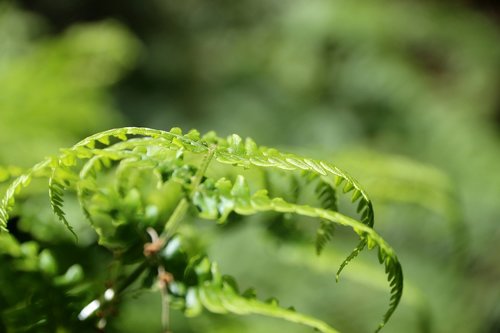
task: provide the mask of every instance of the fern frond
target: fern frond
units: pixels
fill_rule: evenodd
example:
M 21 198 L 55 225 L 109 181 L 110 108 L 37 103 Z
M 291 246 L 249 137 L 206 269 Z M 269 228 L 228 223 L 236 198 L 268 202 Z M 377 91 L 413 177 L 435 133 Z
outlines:
M 202 281 L 198 287 L 191 289 L 189 293 L 191 300 L 187 303 L 193 308 L 193 303 L 201 305 L 211 312 L 222 314 L 231 313 L 239 315 L 246 315 L 257 314 L 281 319 L 311 327 L 320 332 L 325 333 L 340 333 L 324 322 L 315 318 L 298 312 L 292 309 L 282 308 L 274 298 L 266 302 L 258 300 L 253 293 L 244 296 L 239 293 L 235 284 L 234 280 L 220 274 L 216 263 L 212 262 L 210 265 L 209 279 Z M 193 316 L 193 309 L 189 308 L 185 310 Z M 209 272 L 199 272 L 200 275 Z M 193 299 L 196 298 L 195 303 Z
M 342 263 L 340 265 L 336 273 L 336 280 L 338 283 L 340 276 L 340 275 L 343 270 L 348 264 L 350 262 L 356 257 L 358 256 L 360 252 L 364 249 L 367 243 L 363 238 L 360 242 L 353 250 L 346 259 L 344 259 Z
M 49 197 L 52 210 L 58 218 L 74 236 L 76 241 L 78 241 L 78 237 L 73 228 L 67 220 L 65 213 L 63 209 L 64 197 L 64 193 L 65 187 L 62 183 L 60 179 L 57 180 L 55 168 L 53 173 L 49 180 L 49 184 L 48 189 Z
M 319 256 L 320 255 L 328 241 L 330 241 L 334 234 L 335 230 L 335 225 L 329 221 L 325 220 L 321 220 L 320 225 L 316 232 L 316 242 L 315 240 L 316 252 Z
M 315 192 L 320 201 L 321 206 L 326 209 L 329 209 L 334 211 L 338 211 L 337 198 L 335 188 L 326 182 L 321 179 L 319 179 L 318 183 L 315 189 Z
M 339 225 L 350 227 L 360 238 L 360 244 L 342 264 L 341 269 L 361 251 L 366 244 L 370 250 L 377 246 L 380 263 L 384 265 L 391 288 L 390 304 L 377 331 L 382 328 L 391 316 L 401 299 L 403 288 L 403 278 L 401 266 L 398 259 L 393 250 L 371 227 L 338 212 L 326 209 L 290 203 L 280 198 L 269 198 L 266 190 L 260 190 L 251 195 L 243 176 L 238 176 L 232 188 L 230 181 L 222 179 L 215 183 L 208 182 L 209 186 L 201 185 L 193 203 L 200 209 L 200 217 L 214 219 L 219 218 L 222 205 L 226 210 L 230 209 L 241 215 L 250 215 L 259 212 L 270 211 L 295 214 L 323 219 Z
M 236 165 L 246 167 L 252 165 L 263 168 L 272 168 L 293 171 L 308 171 L 319 176 L 332 176 L 336 186 L 339 186 L 345 182 L 343 189 L 344 193 L 352 192 L 351 199 L 354 202 L 358 202 L 366 212 L 362 217 L 361 221 L 372 228 L 374 221 L 374 216 L 372 204 L 368 196 L 358 183 L 351 177 L 338 168 L 326 162 L 303 158 L 293 154 L 289 154 L 282 153 L 274 149 L 262 147 L 257 148 L 254 142 L 248 139 L 245 143 L 237 136 L 233 135 L 226 140 L 219 140 L 215 155 L 215 159 L 221 163 Z
M 52 163 L 52 159 L 47 159 L 37 164 L 27 171 L 16 178 L 9 186 L 6 190 L 2 199 L 0 202 L 0 230 L 7 231 L 7 225 L 9 217 L 10 212 L 14 206 L 16 201 L 16 196 L 20 193 L 22 189 L 28 186 L 33 178 L 39 176 L 38 174 L 45 169 Z
M 404 157 L 363 150 L 345 152 L 334 158 L 360 177 L 364 186 L 370 190 L 371 197 L 377 199 L 378 202 L 387 202 L 408 205 L 415 205 L 442 217 L 449 225 L 450 232 L 453 236 L 454 250 L 457 259 L 461 262 L 465 262 L 464 258 L 467 254 L 468 238 L 468 228 L 462 217 L 460 201 L 456 196 L 457 191 L 449 176 L 433 166 L 422 164 Z M 367 169 L 365 165 L 371 165 Z
M 94 148 L 99 145 L 109 146 L 112 145 L 111 139 L 122 141 L 130 140 L 130 137 L 148 137 L 154 139 L 160 138 L 180 148 L 186 148 L 194 152 L 200 152 L 208 150 L 207 146 L 202 144 L 199 140 L 199 133 L 196 131 L 191 131 L 183 136 L 180 128 L 172 128 L 169 132 L 147 128 L 133 127 L 124 127 L 101 132 L 86 138 L 75 145 L 70 149 L 75 149 L 81 147 Z
M 256 193 L 255 198 L 252 198 L 252 205 L 258 211 L 265 211 L 270 210 L 282 212 L 293 213 L 306 216 L 323 218 L 338 224 L 350 227 L 361 237 L 361 243 L 367 242 L 369 248 L 378 247 L 379 260 L 384 264 L 385 268 L 391 288 L 390 305 L 384 316 L 383 320 L 376 331 L 381 329 L 389 319 L 401 300 L 403 288 L 403 278 L 401 266 L 391 247 L 372 229 L 362 223 L 352 219 L 340 213 L 313 207 L 286 203 L 281 198 L 270 199 L 265 197 L 263 193 Z M 360 251 L 357 246 L 356 254 Z M 238 207 L 234 210 L 238 213 Z M 348 258 L 353 259 L 352 255 Z
M 244 142 L 239 136 L 234 135 L 227 138 L 227 140 L 220 139 L 217 143 L 218 144 L 215 156 L 216 160 L 222 163 L 242 166 L 247 168 L 251 165 L 257 166 L 263 168 L 272 168 L 293 171 L 307 171 L 320 176 L 331 176 L 336 186 L 344 184 L 342 191 L 346 194 L 351 192 L 351 201 L 354 203 L 358 202 L 358 210 L 361 214 L 361 222 L 371 228 L 374 223 L 374 213 L 372 203 L 368 196 L 358 183 L 351 177 L 338 168 L 326 162 L 305 158 L 292 154 L 281 153 L 275 149 L 262 147 L 258 148 L 252 140 L 248 139 Z M 344 261 L 342 268 L 339 272 L 359 253 L 358 249 L 362 247 L 361 242 L 356 248 Z M 324 238 L 321 241 L 326 243 Z
M 329 209 L 334 211 L 338 211 L 337 198 L 335 188 L 326 182 L 319 178 L 318 183 L 315 188 L 315 192 L 320 202 L 321 208 Z M 333 236 L 335 229 L 335 225 L 331 221 L 325 220 L 321 220 L 320 225 L 316 233 L 316 251 L 319 256 L 327 243 Z
M 401 299 L 403 287 L 403 275 L 398 259 L 391 247 L 373 230 L 374 214 L 372 203 L 368 196 L 355 180 L 333 165 L 325 162 L 283 153 L 271 148 L 259 147 L 250 139 L 243 140 L 235 134 L 223 140 L 211 132 L 201 138 L 197 130 L 184 134 L 176 127 L 167 132 L 145 128 L 127 127 L 107 131 L 90 136 L 68 149 L 62 150 L 59 156 L 41 162 L 17 178 L 7 189 L 4 197 L 0 203 L 0 227 L 5 229 L 17 194 L 32 178 L 42 176 L 49 178 L 49 197 L 52 208 L 57 217 L 74 233 L 67 220 L 63 208 L 65 190 L 75 190 L 85 215 L 91 221 L 93 212 L 88 210 L 84 198 L 89 194 L 98 191 L 98 175 L 113 167 L 118 181 L 126 178 L 126 170 L 137 168 L 158 172 L 158 182 L 164 181 L 159 170 L 166 162 L 169 169 L 168 176 L 181 183 L 185 210 L 189 202 L 198 208 L 200 217 L 224 222 L 232 211 L 243 216 L 262 212 L 274 212 L 294 214 L 316 218 L 322 220 L 318 235 L 317 250 L 321 250 L 326 242 L 332 236 L 334 224 L 351 228 L 360 237 L 360 244 L 340 266 L 339 273 L 366 245 L 369 249 L 378 248 L 379 259 L 384 266 L 391 288 L 391 302 L 378 329 L 383 327 L 394 311 Z M 252 194 L 244 178 L 239 176 L 232 182 L 223 178 L 215 180 L 205 178 L 205 170 L 212 159 L 220 163 L 267 171 L 274 170 L 297 171 L 298 178 L 319 180 L 316 191 L 321 207 L 315 207 L 288 202 L 280 198 L 270 198 L 265 189 Z M 313 327 L 323 332 L 332 333 L 336 332 L 324 323 L 288 310 L 254 300 L 244 298 L 222 279 L 201 285 L 198 291 L 200 302 L 211 311 L 245 311 L 283 318 Z M 359 220 L 351 218 L 338 212 L 336 188 L 349 195 L 352 202 L 358 205 Z M 184 163 L 181 156 L 186 152 L 192 153 L 196 162 Z
M 339 254 L 337 251 L 331 248 L 325 249 L 321 256 L 317 257 L 314 261 L 307 256 L 307 246 L 296 244 L 291 245 L 281 244 L 278 254 L 282 259 L 292 264 L 301 264 L 311 269 L 319 272 L 332 271 L 330 263 L 338 258 Z M 408 306 L 415 309 L 419 316 L 420 332 L 427 333 L 433 331 L 429 328 L 431 325 L 432 319 L 427 298 L 424 292 L 411 282 L 405 281 L 404 285 L 405 293 L 405 297 L 400 300 Z M 381 284 L 374 282 L 380 278 L 382 273 L 376 270 L 375 266 L 361 259 L 354 268 L 344 273 L 344 277 L 351 281 L 355 281 L 368 287 L 382 292 L 384 289 Z

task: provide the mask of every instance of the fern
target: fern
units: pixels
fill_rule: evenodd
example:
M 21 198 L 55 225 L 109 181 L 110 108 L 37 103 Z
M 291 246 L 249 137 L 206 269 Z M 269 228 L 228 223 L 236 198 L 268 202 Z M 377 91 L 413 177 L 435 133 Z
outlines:
M 317 230 L 316 235 L 316 252 L 319 256 L 320 255 L 324 248 L 327 242 L 333 237 L 335 229 L 335 225 L 329 221 L 327 220 L 321 220 L 320 222 L 320 226 Z
M 320 179 L 315 189 L 315 192 L 320 200 L 322 208 L 329 209 L 334 211 L 338 210 L 336 193 L 335 189 L 324 181 Z M 316 251 L 319 256 L 328 241 L 333 237 L 335 228 L 334 224 L 330 221 L 326 220 L 321 220 L 320 225 L 317 231 L 316 242 Z
M 230 206 L 237 214 L 250 215 L 257 212 L 272 211 L 283 213 L 291 213 L 305 216 L 321 218 L 334 223 L 352 228 L 361 239 L 360 244 L 355 250 L 341 266 L 339 271 L 363 249 L 366 244 L 371 249 L 378 246 L 379 261 L 384 264 L 391 288 L 391 300 L 389 308 L 385 314 L 384 318 L 377 331 L 383 327 L 396 308 L 402 296 L 403 284 L 403 278 L 401 266 L 392 249 L 373 229 L 358 221 L 334 211 L 303 205 L 289 203 L 280 198 L 269 198 L 266 190 L 261 190 L 251 195 L 243 177 L 239 176 L 232 187 L 227 179 L 222 179 L 215 183 L 200 187 L 201 193 L 194 202 L 201 211 L 200 216 L 210 219 L 220 218 L 219 209 L 223 204 L 225 209 Z M 231 203 L 228 205 L 227 200 L 232 196 Z
M 326 271 L 333 272 L 330 264 L 338 255 L 337 251 L 330 248 L 326 249 L 318 259 L 313 261 L 307 257 L 304 245 L 299 245 L 295 244 L 294 246 L 286 245 L 282 245 L 278 254 L 282 259 L 292 264 L 305 266 L 315 271 L 322 272 Z M 433 331 L 429 328 L 432 326 L 432 317 L 430 313 L 427 297 L 423 291 L 409 281 L 405 279 L 405 296 L 402 300 L 402 303 L 414 309 L 418 316 L 420 332 L 427 333 Z M 345 278 L 351 281 L 355 281 L 371 288 L 383 291 L 383 285 L 374 282 L 376 276 L 380 276 L 381 272 L 377 271 L 374 266 L 369 264 L 363 260 L 350 270 L 345 273 Z
M 37 173 L 46 168 L 50 164 L 51 160 L 47 159 L 35 165 L 35 166 L 19 176 L 8 186 L 0 203 L 0 229 L 5 231 L 9 231 L 6 229 L 10 210 L 14 207 L 17 195 L 21 192 L 21 190 L 29 185 L 33 177 L 35 177 Z
M 252 165 L 263 168 L 273 168 L 291 171 L 297 170 L 310 172 L 319 176 L 333 175 L 334 181 L 336 186 L 344 185 L 342 189 L 343 193 L 347 193 L 352 192 L 351 199 L 353 203 L 358 202 L 358 210 L 361 214 L 361 222 L 373 228 L 374 218 L 374 213 L 372 204 L 367 195 L 357 182 L 352 178 L 336 167 L 323 161 L 317 161 L 306 158 L 301 158 L 292 154 L 284 154 L 276 150 L 263 147 L 259 148 L 251 139 L 247 139 L 244 143 L 238 135 L 231 135 L 227 140 L 217 139 L 217 151 L 216 158 L 219 162 L 246 167 L 250 167 Z M 337 274 L 337 279 L 343 269 L 364 247 L 364 241 L 362 240 L 341 265 Z
M 315 318 L 297 312 L 291 308 L 286 309 L 280 306 L 276 299 L 272 298 L 266 302 L 258 300 L 254 292 L 248 293 L 240 294 L 236 283 L 232 278 L 219 274 L 217 263 L 212 263 L 205 257 L 199 261 L 196 268 L 198 276 L 208 276 L 211 278 L 205 279 L 200 279 L 197 286 L 191 288 L 188 292 L 190 301 L 186 306 L 185 312 L 191 316 L 198 314 L 202 306 L 211 312 L 220 314 L 231 313 L 239 315 L 244 315 L 257 314 L 284 319 L 293 322 L 305 325 L 325 333 L 339 333 L 334 329 L 324 322 Z
M 373 230 L 374 212 L 370 198 L 355 180 L 330 163 L 283 153 L 271 148 L 259 147 L 250 139 L 243 140 L 235 134 L 224 140 L 211 132 L 202 137 L 196 130 L 184 134 L 176 127 L 168 132 L 145 128 L 126 127 L 98 133 L 85 139 L 68 149 L 63 149 L 58 156 L 48 158 L 21 175 L 8 187 L 0 206 L 0 226 L 5 229 L 16 198 L 21 190 L 34 178 L 49 178 L 48 192 L 53 213 L 74 234 L 64 211 L 64 191 L 76 191 L 81 208 L 100 237 L 99 242 L 113 251 L 120 249 L 120 257 L 135 256 L 136 244 L 144 241 L 144 234 L 153 227 L 161 232 L 157 241 L 160 248 L 170 240 L 186 217 L 189 207 L 196 207 L 199 217 L 224 223 L 230 214 L 253 215 L 262 212 L 270 212 L 301 215 L 320 219 L 316 247 L 318 254 L 333 235 L 334 224 L 350 228 L 360 237 L 360 243 L 341 265 L 337 274 L 366 246 L 370 249 L 377 248 L 380 262 L 384 266 L 391 289 L 390 305 L 377 329 L 381 329 L 389 319 L 400 301 L 403 289 L 403 277 L 400 263 L 392 248 Z M 337 332 L 325 323 L 302 314 L 240 295 L 235 287 L 219 275 L 213 262 L 210 271 L 211 280 L 204 279 L 189 295 L 183 295 L 186 304 L 195 299 L 209 311 L 221 313 L 231 312 L 241 314 L 254 313 L 277 317 L 310 326 L 322 332 L 329 333 Z M 262 173 L 277 172 L 292 173 L 294 182 L 299 178 L 307 182 L 316 182 L 315 191 L 320 207 L 290 202 L 278 197 L 270 197 L 266 188 L 250 188 L 245 177 L 241 175 L 236 176 L 233 181 L 228 178 L 212 178 L 208 176 L 210 169 L 218 169 L 217 164 L 234 165 Z M 150 199 L 147 192 L 175 195 L 175 207 L 163 207 L 161 203 L 155 203 L 155 210 L 161 210 L 148 218 L 146 203 Z M 358 219 L 340 213 L 337 204 L 337 189 L 348 196 L 358 208 Z M 164 270 L 160 259 L 155 259 L 149 263 Z M 167 222 L 162 221 L 165 212 L 171 212 Z M 134 273 L 127 281 L 136 279 L 141 273 Z M 145 173 L 151 174 L 147 183 L 144 177 Z M 148 255 L 156 256 L 155 251 L 149 250 Z M 148 265 L 139 265 L 141 271 Z
M 64 193 L 65 187 L 56 176 L 55 169 L 52 175 L 49 180 L 48 192 L 50 201 L 51 207 L 54 213 L 59 219 L 68 229 L 74 236 L 77 241 L 78 237 L 75 232 L 73 228 L 67 220 L 63 208 L 64 197 Z
M 450 233 L 453 238 L 454 251 L 458 260 L 463 263 L 467 252 L 469 233 L 467 226 L 462 217 L 460 200 L 455 196 L 457 192 L 448 176 L 438 169 L 401 157 L 361 150 L 336 156 L 336 160 L 341 163 L 362 179 L 365 187 L 370 189 L 371 197 L 380 202 L 386 202 L 417 205 L 443 218 L 449 225 Z M 367 164 L 371 165 L 369 169 L 365 168 Z

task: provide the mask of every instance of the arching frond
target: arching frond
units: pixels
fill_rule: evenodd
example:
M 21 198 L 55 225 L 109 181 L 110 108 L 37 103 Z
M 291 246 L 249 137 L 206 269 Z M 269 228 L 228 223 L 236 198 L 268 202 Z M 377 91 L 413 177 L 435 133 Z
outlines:
M 257 314 L 281 319 L 311 327 L 320 332 L 325 333 L 340 333 L 324 322 L 313 317 L 298 312 L 291 308 L 285 308 L 281 307 L 276 299 L 271 299 L 266 302 L 258 300 L 254 293 L 239 294 L 235 280 L 227 276 L 222 276 L 218 270 L 217 264 L 213 262 L 210 264 L 207 258 L 200 259 L 200 264 L 195 268 L 199 276 L 211 277 L 209 278 L 200 279 L 197 287 L 193 287 L 188 291 L 187 302 L 185 312 L 192 316 L 199 312 L 201 307 L 207 308 L 210 312 L 222 314 L 231 313 L 239 315 L 244 315 Z
M 368 196 L 357 182 L 351 177 L 338 168 L 328 163 L 307 158 L 300 157 L 293 154 L 288 154 L 282 153 L 273 148 L 259 147 L 250 139 L 242 140 L 238 135 L 232 135 L 226 140 L 221 139 L 217 140 L 216 160 L 223 163 L 242 166 L 248 168 L 252 165 L 263 168 L 272 168 L 293 171 L 306 171 L 323 177 L 328 176 L 332 177 L 336 187 L 343 184 L 342 191 L 344 194 L 350 193 L 352 203 L 358 203 L 358 211 L 361 215 L 360 221 L 370 227 L 373 227 L 374 221 L 374 213 L 372 203 Z M 349 256 L 345 259 L 338 272 L 338 276 L 346 265 L 356 256 L 364 246 L 362 240 Z M 326 239 L 322 236 L 319 243 L 324 243 Z M 317 247 L 321 250 L 321 245 Z
M 9 186 L 6 190 L 2 199 L 0 202 L 0 229 L 4 231 L 8 231 L 7 226 L 8 221 L 10 212 L 14 206 L 16 201 L 16 197 L 20 194 L 21 190 L 29 185 L 32 179 L 37 176 L 38 173 L 48 168 L 48 166 L 52 163 L 52 159 L 47 159 L 37 164 L 30 169 L 16 178 Z
M 258 146 L 250 139 L 243 140 L 235 134 L 226 139 L 217 137 L 212 131 L 202 137 L 195 129 L 184 134 L 177 127 L 167 131 L 144 128 L 126 127 L 103 132 L 90 136 L 70 148 L 61 150 L 58 156 L 48 158 L 22 174 L 11 183 L 0 203 L 0 228 L 6 229 L 9 214 L 21 189 L 27 186 L 32 178 L 43 177 L 49 180 L 48 192 L 52 209 L 58 218 L 73 232 L 64 212 L 64 191 L 72 191 L 76 193 L 85 216 L 92 222 L 97 217 L 101 224 L 92 224 L 100 236 L 105 234 L 99 229 L 104 226 L 113 238 L 112 245 L 114 241 L 123 242 L 115 228 L 127 228 L 127 223 L 135 223 L 146 216 L 140 197 L 140 188 L 121 186 L 136 181 L 131 170 L 142 170 L 153 173 L 156 188 L 161 189 L 167 181 L 179 195 L 177 208 L 173 212 L 163 230 L 162 239 L 168 239 L 176 229 L 189 205 L 197 207 L 200 217 L 224 222 L 232 211 L 241 215 L 251 215 L 261 212 L 274 212 L 300 215 L 316 218 L 321 221 L 317 234 L 317 249 L 319 253 L 333 234 L 334 225 L 344 226 L 352 229 L 360 238 L 360 243 L 341 265 L 338 273 L 366 246 L 370 249 L 377 248 L 380 262 L 384 266 L 391 288 L 391 299 L 390 304 L 377 331 L 388 321 L 401 299 L 403 287 L 403 277 L 400 263 L 392 248 L 373 230 L 374 214 L 372 202 L 366 193 L 354 179 L 332 164 Z M 281 197 L 270 198 L 265 188 L 252 192 L 243 176 L 238 176 L 233 182 L 223 177 L 218 179 L 206 178 L 205 172 L 211 162 L 244 167 L 259 172 L 274 172 L 279 171 L 293 174 L 292 180 L 302 179 L 306 183 L 315 182 L 314 192 L 320 207 L 284 201 Z M 212 312 L 256 313 L 282 318 L 307 325 L 326 333 L 337 332 L 321 321 L 279 307 L 242 296 L 230 284 L 219 278 L 200 285 L 196 291 L 201 304 Z M 353 218 L 338 212 L 337 197 L 341 193 L 346 194 L 357 207 L 359 217 Z M 111 211 L 104 211 L 100 207 L 97 212 L 89 208 L 89 198 L 95 198 L 97 206 L 104 205 L 111 200 L 122 200 L 123 204 L 111 206 Z M 127 193 L 115 192 L 102 188 L 102 176 L 114 177 L 114 187 L 127 189 Z M 128 218 L 106 224 L 102 218 L 110 218 L 113 209 L 126 210 Z M 134 230 L 144 228 L 148 225 L 140 222 Z M 135 207 L 141 211 L 134 212 Z
M 391 288 L 390 304 L 377 331 L 381 329 L 389 319 L 401 300 L 403 289 L 403 280 L 402 269 L 398 259 L 393 250 L 373 229 L 363 223 L 335 211 L 304 205 L 300 205 L 287 202 L 281 198 L 269 198 L 266 190 L 261 190 L 251 194 L 243 176 L 238 176 L 233 186 L 229 180 L 221 179 L 216 182 L 208 182 L 202 186 L 195 196 L 193 202 L 200 211 L 200 216 L 209 219 L 220 219 L 223 215 L 227 216 L 228 212 L 233 211 L 242 215 L 250 215 L 259 212 L 271 211 L 283 213 L 290 213 L 304 216 L 320 218 L 342 226 L 350 227 L 360 238 L 360 245 L 355 250 L 355 255 L 350 255 L 346 261 L 352 260 L 367 244 L 369 249 L 378 248 L 378 255 L 380 263 L 384 265 Z M 339 270 L 343 268 L 344 262 Z

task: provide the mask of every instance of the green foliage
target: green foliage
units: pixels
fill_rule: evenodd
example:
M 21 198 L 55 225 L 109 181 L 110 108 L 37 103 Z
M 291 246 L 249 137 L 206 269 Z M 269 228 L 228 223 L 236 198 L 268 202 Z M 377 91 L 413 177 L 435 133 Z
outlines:
M 67 267 L 65 271 L 61 271 L 54 256 L 53 252 L 47 249 L 41 250 L 38 243 L 31 241 L 20 244 L 9 234 L 1 233 L 0 238 L 0 260 L 3 268 L 0 281 L 3 285 L 12 285 L 14 280 L 15 288 L 4 288 L 0 294 L 0 303 L 2 311 L 0 313 L 0 330 L 8 332 L 32 332 L 55 331 L 58 326 L 74 327 L 81 330 L 90 329 L 89 323 L 79 323 L 74 314 L 78 309 L 78 304 L 84 300 L 78 286 L 82 284 L 84 276 L 81 266 L 77 264 Z M 50 307 L 51 311 L 47 311 Z
M 46 29 L 42 21 L 38 20 L 3 2 L 0 6 L 0 17 L 2 53 L 0 57 L 0 90 L 2 94 L 0 101 L 0 140 L 4 145 L 0 154 L 0 163 L 27 167 L 59 147 L 69 145 L 77 139 L 117 124 L 122 120 L 112 105 L 107 88 L 118 80 L 134 61 L 138 46 L 136 41 L 125 29 L 115 22 L 105 22 L 72 27 L 56 38 L 35 39 L 34 36 L 42 34 Z
M 390 305 L 376 331 L 385 325 L 399 304 L 403 290 L 403 278 L 401 266 L 395 253 L 383 238 L 374 231 L 374 213 L 371 200 L 356 181 L 333 164 L 281 152 L 275 149 L 258 146 L 250 139 L 243 140 L 236 134 L 223 139 L 210 132 L 202 137 L 195 129 L 185 134 L 176 127 L 167 132 L 145 128 L 126 127 L 103 132 L 90 136 L 68 149 L 63 149 L 59 155 L 47 158 L 16 178 L 7 189 L 0 205 L 0 225 L 6 230 L 20 192 L 36 178 L 48 179 L 50 204 L 55 215 L 74 233 L 64 211 L 65 195 L 76 196 L 84 215 L 90 222 L 98 237 L 99 244 L 113 253 L 118 270 L 113 279 L 112 296 L 107 293 L 91 302 L 80 312 L 79 318 L 86 322 L 98 309 L 101 316 L 96 325 L 103 328 L 107 315 L 117 306 L 122 292 L 144 275 L 143 286 L 150 286 L 157 275 L 164 301 L 162 320 L 164 329 L 168 329 L 168 306 L 181 309 L 188 315 L 197 315 L 203 307 L 213 313 L 260 314 L 303 324 L 326 333 L 338 332 L 324 322 L 292 310 L 280 307 L 276 301 L 262 302 L 247 293 L 240 294 L 233 278 L 222 276 L 218 271 L 217 264 L 210 261 L 196 239 L 183 232 L 186 220 L 207 219 L 225 225 L 232 215 L 251 216 L 260 213 L 296 215 L 320 220 L 317 231 L 317 247 L 318 253 L 332 236 L 333 224 L 352 229 L 361 242 L 341 264 L 337 274 L 366 247 L 377 250 L 379 261 L 384 266 L 391 289 Z M 309 197 L 301 198 L 297 193 L 291 196 L 296 202 L 270 195 L 265 183 L 256 179 L 272 175 L 293 175 L 283 179 L 292 181 L 292 187 L 300 189 L 311 183 L 314 187 L 312 204 Z M 337 197 L 339 190 L 357 207 L 358 217 L 347 216 L 338 209 Z M 85 289 L 84 297 L 91 297 L 93 289 Z

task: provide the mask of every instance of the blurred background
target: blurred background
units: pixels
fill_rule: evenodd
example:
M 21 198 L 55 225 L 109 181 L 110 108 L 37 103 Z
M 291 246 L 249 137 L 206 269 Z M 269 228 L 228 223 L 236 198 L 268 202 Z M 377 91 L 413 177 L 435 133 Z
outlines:
M 174 126 L 206 132 L 214 129 L 221 137 L 233 133 L 254 138 L 260 144 L 331 161 L 358 179 L 373 199 L 376 213 L 375 228 L 395 248 L 403 265 L 406 287 L 403 300 L 384 332 L 500 332 L 500 86 L 500 5 L 497 1 L 335 0 L 147 1 L 1 1 L 0 7 L 0 180 L 5 180 L 22 169 L 96 131 L 123 126 L 144 126 L 167 130 Z M 285 304 L 318 316 L 343 332 L 366 332 L 375 328 L 388 300 L 389 289 L 373 252 L 364 254 L 348 268 L 340 284 L 333 283 L 337 264 L 355 243 L 339 234 L 321 257 L 315 257 L 313 241 L 287 242 L 273 236 L 266 224 L 238 228 L 217 236 L 209 251 L 225 271 L 235 275 L 242 285 L 255 286 L 260 294 L 277 296 Z M 309 332 L 304 328 L 268 319 L 207 316 L 188 320 L 174 313 L 174 332 Z M 115 331 L 159 331 L 158 299 L 146 293 L 128 301 L 116 320 Z M 46 242 L 52 230 L 27 226 L 22 231 Z M 136 323 L 147 317 L 148 324 Z M 234 248 L 246 249 L 236 254 Z

